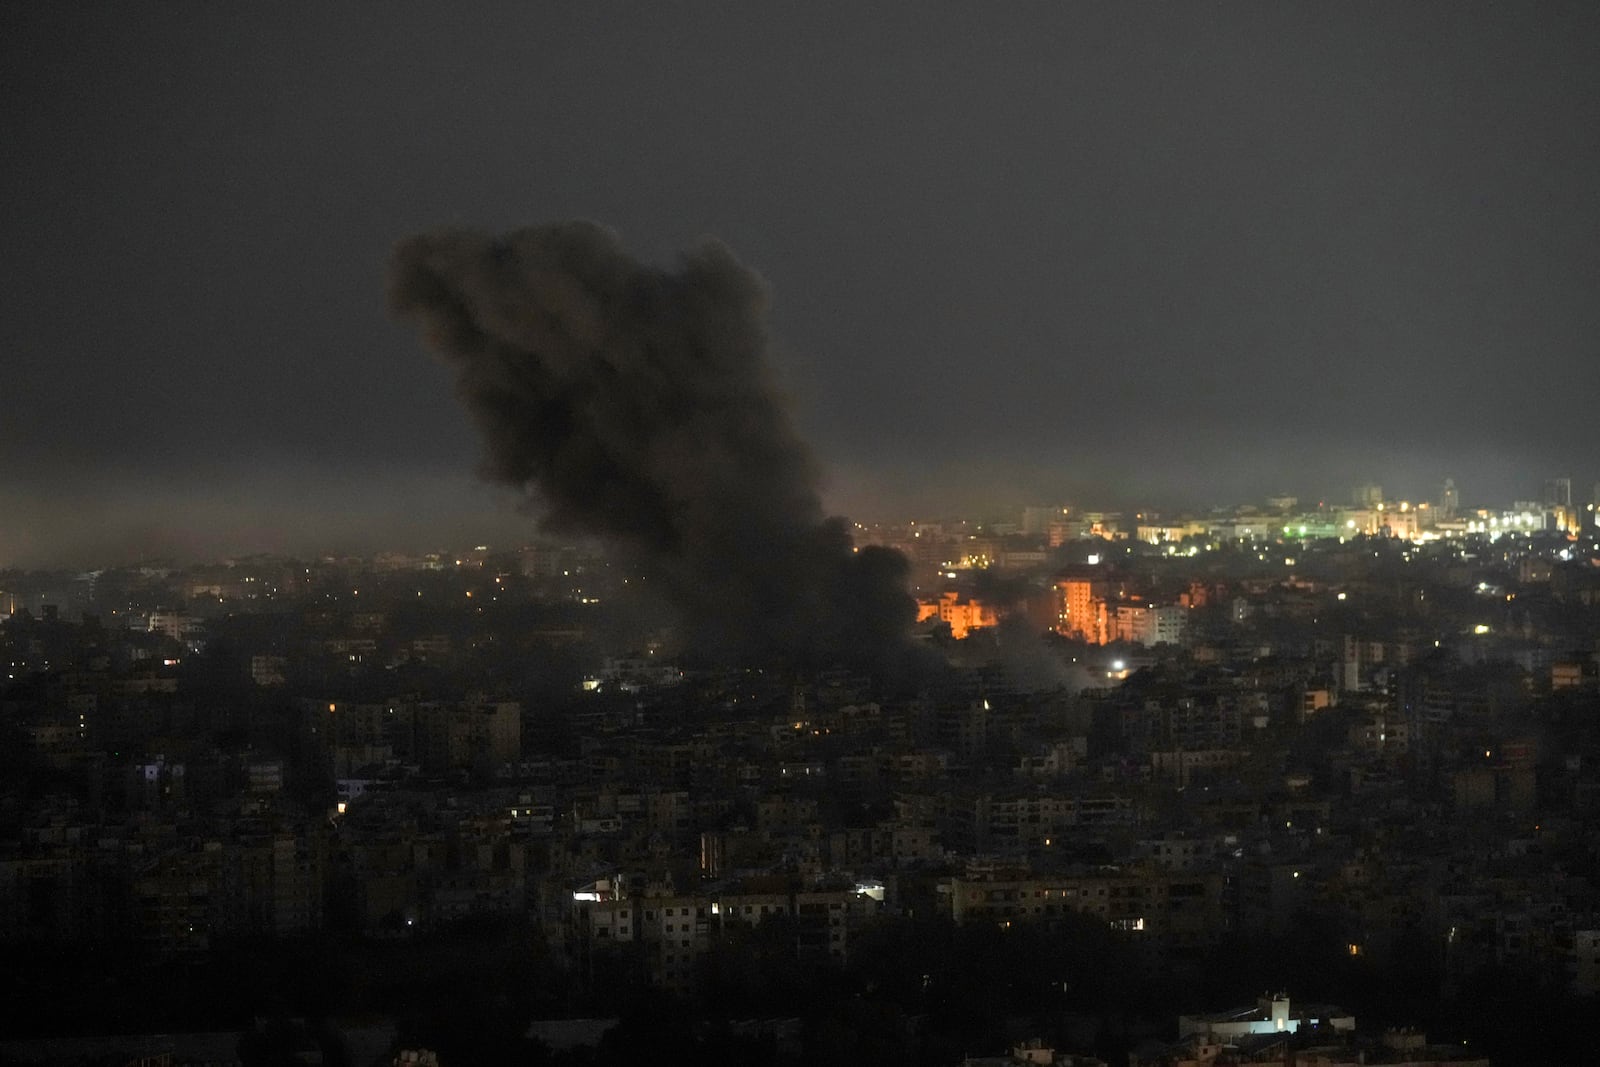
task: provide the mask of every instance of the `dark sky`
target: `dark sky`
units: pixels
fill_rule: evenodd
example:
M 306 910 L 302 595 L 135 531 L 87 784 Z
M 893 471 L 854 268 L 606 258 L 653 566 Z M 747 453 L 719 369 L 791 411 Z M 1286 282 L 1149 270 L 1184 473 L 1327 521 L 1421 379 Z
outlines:
M 350 550 L 522 539 L 532 522 L 473 476 L 479 448 L 444 369 L 384 310 L 384 263 L 397 239 L 443 223 L 502 229 L 577 217 L 605 223 L 640 257 L 665 265 L 704 235 L 716 235 L 772 286 L 773 357 L 829 475 L 828 504 L 859 518 L 894 518 L 1045 503 L 1234 503 L 1281 491 L 1340 498 L 1364 480 L 1419 498 L 1451 474 L 1469 503 L 1536 495 L 1543 478 L 1569 474 L 1582 494 L 1600 475 L 1593 411 L 1600 387 L 1600 4 L 480 4 L 23 4 L 0 5 L 0 566 L 267 550 Z

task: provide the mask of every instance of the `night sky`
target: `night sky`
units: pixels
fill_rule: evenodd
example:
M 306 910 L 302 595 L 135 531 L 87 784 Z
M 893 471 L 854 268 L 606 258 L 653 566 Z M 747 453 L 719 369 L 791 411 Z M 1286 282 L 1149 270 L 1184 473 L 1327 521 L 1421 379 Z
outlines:
M 525 540 L 534 525 L 511 494 L 474 478 L 481 451 L 449 373 L 385 307 L 385 265 L 397 240 L 444 223 L 498 230 L 576 218 L 603 223 L 638 257 L 665 265 L 711 234 L 768 282 L 773 361 L 825 469 L 828 506 L 862 519 L 995 512 L 1031 503 L 1196 505 L 1254 500 L 1279 491 L 1341 500 L 1361 481 L 1420 499 L 1453 475 L 1467 504 L 1535 497 L 1544 478 L 1570 475 L 1580 496 L 1600 475 L 1593 414 L 1600 375 L 1600 4 L 903 4 L 593 5 L 23 4 L 0 5 L 0 567 L 270 551 L 363 551 Z

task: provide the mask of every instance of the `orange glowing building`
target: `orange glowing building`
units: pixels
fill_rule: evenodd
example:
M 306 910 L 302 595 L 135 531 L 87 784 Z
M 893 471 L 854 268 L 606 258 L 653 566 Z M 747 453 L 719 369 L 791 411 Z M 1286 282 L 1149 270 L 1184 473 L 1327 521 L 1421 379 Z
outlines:
M 1054 629 L 1064 636 L 1077 638 L 1092 644 L 1106 644 L 1110 639 L 1107 603 L 1113 584 L 1102 576 L 1072 575 L 1060 579 L 1054 584 L 1060 600 L 1058 619 Z
M 994 606 L 978 599 L 966 597 L 954 590 L 945 592 L 937 599 L 919 600 L 918 622 L 935 617 L 949 625 L 952 637 L 959 640 L 965 638 L 971 630 L 998 625 L 1000 615 Z

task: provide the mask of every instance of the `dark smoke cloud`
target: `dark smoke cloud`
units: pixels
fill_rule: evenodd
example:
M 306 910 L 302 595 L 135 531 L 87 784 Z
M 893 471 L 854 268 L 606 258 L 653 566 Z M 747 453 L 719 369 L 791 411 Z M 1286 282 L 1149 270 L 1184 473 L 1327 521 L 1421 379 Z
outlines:
M 625 550 L 682 615 L 690 648 L 736 660 L 808 663 L 881 658 L 899 647 L 914 616 L 903 557 L 883 549 L 853 550 L 845 524 L 822 513 L 813 457 L 793 426 L 766 358 L 765 287 L 723 245 L 709 241 L 682 256 L 675 272 L 652 268 L 635 261 L 609 231 L 589 223 L 573 222 L 519 230 L 502 238 L 467 229 L 427 233 L 403 241 L 391 258 L 390 301 L 395 314 L 419 323 L 428 342 L 458 370 L 458 390 L 485 438 L 487 478 L 521 488 L 542 505 L 548 529 L 599 535 Z

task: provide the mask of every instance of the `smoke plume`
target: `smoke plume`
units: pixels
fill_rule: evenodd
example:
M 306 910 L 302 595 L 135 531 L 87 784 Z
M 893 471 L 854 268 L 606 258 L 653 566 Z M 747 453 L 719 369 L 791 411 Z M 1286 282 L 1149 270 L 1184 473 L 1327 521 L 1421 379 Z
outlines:
M 765 285 L 721 244 L 709 241 L 682 255 L 675 272 L 653 268 L 634 260 L 610 232 L 591 223 L 571 222 L 519 230 L 503 237 L 467 230 L 434 231 L 404 240 L 392 255 L 389 295 L 394 313 L 419 324 L 428 343 L 457 369 L 457 388 L 484 438 L 486 477 L 524 490 L 541 508 L 548 530 L 597 535 L 621 549 L 680 613 L 690 648 L 735 661 L 806 663 L 878 659 L 898 648 L 914 616 L 903 556 L 881 548 L 854 550 L 844 523 L 822 513 L 814 459 L 792 424 L 766 357 Z

